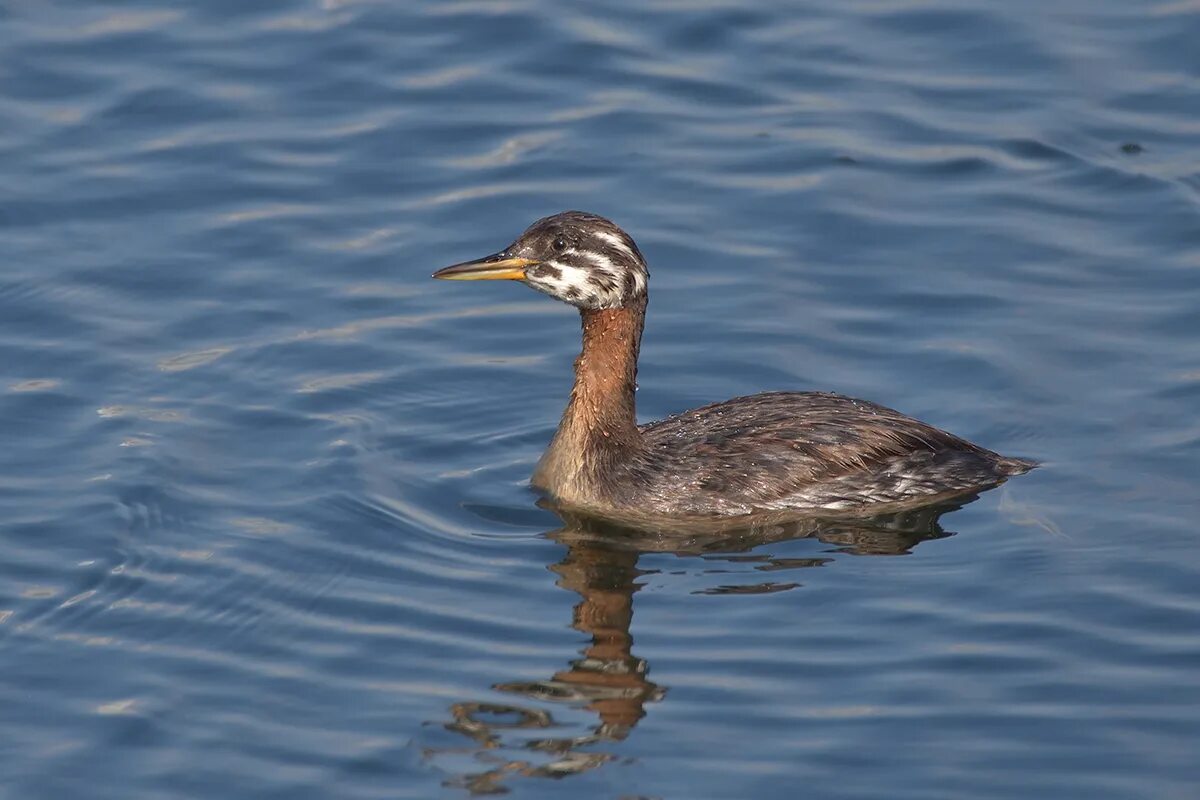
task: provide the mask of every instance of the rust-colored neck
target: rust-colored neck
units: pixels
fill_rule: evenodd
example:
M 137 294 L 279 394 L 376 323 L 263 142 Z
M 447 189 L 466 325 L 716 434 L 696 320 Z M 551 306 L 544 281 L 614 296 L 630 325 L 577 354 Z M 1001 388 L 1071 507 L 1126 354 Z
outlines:
M 534 484 L 569 502 L 585 503 L 595 499 L 598 480 L 615 461 L 624 458 L 641 446 L 641 436 L 637 429 L 635 400 L 637 363 L 647 301 L 642 297 L 620 308 L 581 311 L 583 345 L 581 353 L 575 363 L 575 381 L 568 404 L 553 441 L 542 459 L 534 476 Z
M 644 299 L 636 304 L 613 309 L 581 310 L 583 349 L 575 365 L 576 378 L 564 420 L 616 443 L 631 442 L 637 438 L 635 402 L 637 363 L 644 320 L 645 304 Z

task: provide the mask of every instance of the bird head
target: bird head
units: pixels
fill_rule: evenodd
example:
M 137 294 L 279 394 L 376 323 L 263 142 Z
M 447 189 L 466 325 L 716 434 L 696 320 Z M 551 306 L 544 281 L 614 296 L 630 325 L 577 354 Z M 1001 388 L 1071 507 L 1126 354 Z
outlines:
M 541 292 L 582 309 L 618 308 L 645 297 L 648 277 L 648 268 L 637 246 L 629 235 L 608 219 L 584 212 L 566 211 L 536 221 L 504 250 L 486 257 L 446 267 L 434 273 L 433 278 L 452 280 L 517 280 Z

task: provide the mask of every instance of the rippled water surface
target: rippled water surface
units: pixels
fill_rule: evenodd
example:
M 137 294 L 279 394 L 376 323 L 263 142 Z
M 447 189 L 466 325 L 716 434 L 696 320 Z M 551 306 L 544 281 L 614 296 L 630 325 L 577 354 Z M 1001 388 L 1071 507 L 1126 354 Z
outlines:
M 494 792 L 544 798 L 1195 798 L 1200 775 L 1200 5 L 1194 1 L 744 3 L 720 0 L 435 2 L 101 3 L 19 0 L 0 5 L 0 639 L 0 796 L 16 798 L 424 798 Z M 638 401 L 642 419 L 762 389 L 824 388 L 873 399 L 1044 467 L 960 508 L 862 524 L 777 527 L 750 535 L 662 537 L 565 522 L 539 506 L 525 482 L 562 409 L 579 336 L 575 312 L 516 285 L 433 283 L 431 269 L 502 247 L 532 219 L 569 207 L 610 215 L 637 237 L 654 274 Z

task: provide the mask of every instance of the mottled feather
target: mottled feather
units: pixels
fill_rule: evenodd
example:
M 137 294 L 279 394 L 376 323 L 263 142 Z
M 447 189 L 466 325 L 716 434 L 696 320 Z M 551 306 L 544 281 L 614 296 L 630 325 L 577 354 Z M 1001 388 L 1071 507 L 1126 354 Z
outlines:
M 886 407 L 832 393 L 810 392 L 772 392 L 737 398 L 699 408 L 639 427 L 645 449 L 625 466 L 645 501 L 680 513 L 719 508 L 726 514 L 799 507 L 841 509 L 993 485 L 1033 467 L 1032 462 L 1005 457 Z

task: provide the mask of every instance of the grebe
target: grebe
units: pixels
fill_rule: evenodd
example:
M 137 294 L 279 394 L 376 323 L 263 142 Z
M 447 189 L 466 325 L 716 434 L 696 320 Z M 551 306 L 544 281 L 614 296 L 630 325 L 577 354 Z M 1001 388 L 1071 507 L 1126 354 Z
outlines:
M 635 411 L 637 361 L 647 302 L 648 268 L 634 240 L 610 220 L 592 214 L 569 210 L 536 221 L 515 241 L 500 253 L 440 269 L 432 277 L 453 280 L 515 280 L 580 309 L 583 349 L 575 364 L 575 383 L 557 431 L 534 471 L 531 484 L 558 504 L 590 513 L 623 517 L 742 517 L 782 511 L 876 511 L 890 505 L 917 504 L 992 487 L 1033 468 L 1036 462 L 1006 457 L 880 405 L 826 392 L 770 392 L 732 399 L 638 426 Z

